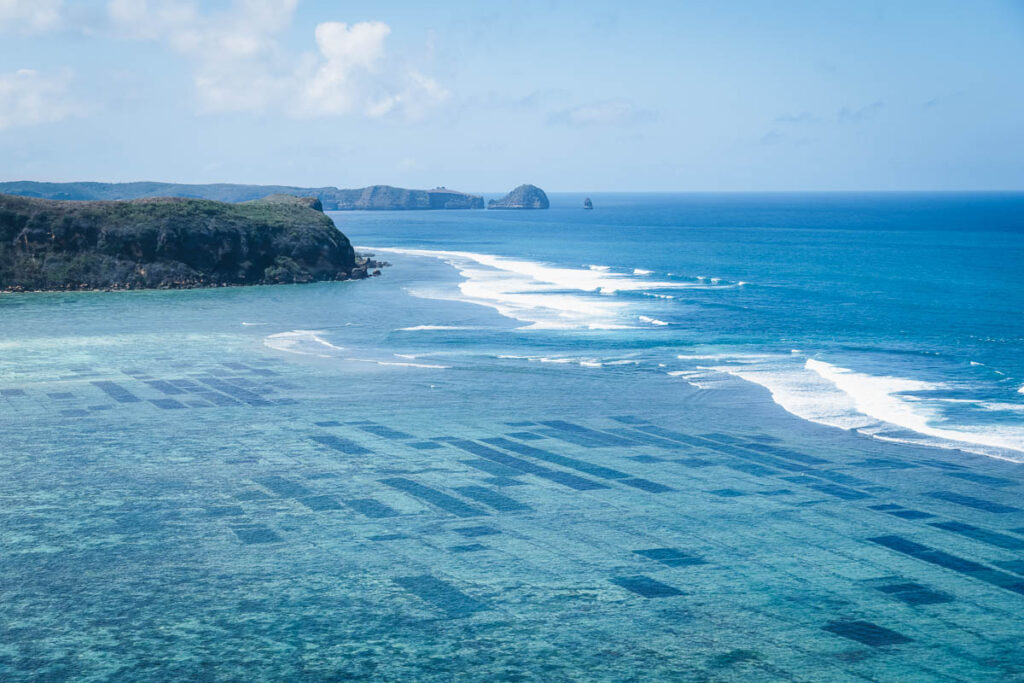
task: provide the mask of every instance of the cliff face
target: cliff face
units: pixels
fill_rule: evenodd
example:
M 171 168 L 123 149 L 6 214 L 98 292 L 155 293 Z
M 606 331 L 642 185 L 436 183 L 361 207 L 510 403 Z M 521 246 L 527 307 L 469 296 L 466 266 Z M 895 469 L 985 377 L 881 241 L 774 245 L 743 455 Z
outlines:
M 319 200 L 280 195 L 242 204 L 229 204 L 204 200 L 164 198 L 129 201 L 56 201 L 0 195 L 0 291 L 44 290 L 168 288 L 304 282 L 365 277 L 365 264 L 358 264 L 350 242 L 322 212 Z
M 525 184 L 516 188 L 499 200 L 491 200 L 488 204 L 488 209 L 549 209 L 549 201 L 544 191 L 533 185 Z
M 428 190 L 415 190 L 379 185 L 355 190 L 345 190 L 325 191 L 320 195 L 326 210 L 417 210 L 440 209 L 482 209 L 484 205 L 482 197 L 444 189 Z
M 150 182 L 112 183 L 81 182 L 75 183 L 46 183 L 27 181 L 0 183 L 0 193 L 48 199 L 85 201 L 90 200 L 126 200 L 156 197 L 175 197 L 198 198 L 229 202 L 244 202 L 276 194 L 299 196 L 314 196 L 321 200 L 325 210 L 415 210 L 438 209 L 481 209 L 485 206 L 482 197 L 440 188 L 433 190 L 412 190 L 381 185 L 357 189 L 341 189 L 334 187 L 304 188 L 291 186 L 219 184 L 195 185 Z

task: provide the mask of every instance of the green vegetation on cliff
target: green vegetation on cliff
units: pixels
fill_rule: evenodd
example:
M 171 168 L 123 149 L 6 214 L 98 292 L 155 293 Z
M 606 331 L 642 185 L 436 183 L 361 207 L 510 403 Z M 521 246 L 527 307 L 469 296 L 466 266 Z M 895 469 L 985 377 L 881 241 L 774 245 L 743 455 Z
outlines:
M 349 241 L 323 213 L 319 199 L 278 195 L 236 205 L 200 199 L 160 198 L 125 201 L 59 201 L 0 195 L 0 291 L 101 289 L 170 288 L 304 282 L 365 277 L 368 263 L 357 259 Z

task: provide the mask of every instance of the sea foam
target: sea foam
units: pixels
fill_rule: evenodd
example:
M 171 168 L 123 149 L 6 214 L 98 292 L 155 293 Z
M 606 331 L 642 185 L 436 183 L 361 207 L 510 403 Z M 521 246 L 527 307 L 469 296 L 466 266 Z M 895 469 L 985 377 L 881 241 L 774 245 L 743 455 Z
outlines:
M 649 290 L 695 287 L 706 288 L 707 284 L 657 280 L 612 271 L 605 266 L 589 266 L 585 268 L 572 268 L 515 258 L 468 252 L 394 248 L 365 248 L 375 251 L 441 259 L 457 269 L 463 279 L 459 286 L 459 299 L 493 308 L 504 316 L 529 323 L 526 327 L 537 329 L 588 329 L 603 330 L 631 328 L 629 311 L 638 304 L 615 297 L 619 292 L 644 293 Z M 428 298 L 445 298 L 436 291 L 418 290 L 410 293 Z
M 1024 429 L 1013 425 L 951 423 L 937 406 L 946 399 L 931 397 L 937 391 L 948 388 L 943 384 L 900 377 L 871 375 L 815 359 L 807 359 L 801 364 L 791 357 L 780 356 L 775 359 L 754 363 L 740 356 L 730 359 L 734 364 L 713 366 L 712 370 L 732 375 L 766 387 L 777 404 L 794 415 L 816 423 L 852 430 L 884 440 L 959 449 L 989 456 L 1018 461 L 1024 460 Z M 987 402 L 964 400 L 984 410 Z M 914 395 L 925 392 L 926 397 Z

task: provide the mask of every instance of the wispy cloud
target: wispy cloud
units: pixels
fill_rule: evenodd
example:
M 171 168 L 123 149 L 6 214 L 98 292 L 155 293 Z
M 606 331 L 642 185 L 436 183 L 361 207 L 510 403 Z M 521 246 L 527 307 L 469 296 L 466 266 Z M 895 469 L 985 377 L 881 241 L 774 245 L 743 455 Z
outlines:
M 359 112 L 371 118 L 394 114 L 417 119 L 448 96 L 448 91 L 431 78 L 418 71 L 393 65 L 387 58 L 386 41 L 392 30 L 383 22 L 325 22 L 317 25 L 313 36 L 316 49 L 296 54 L 285 49 L 281 37 L 291 24 L 298 0 L 236 0 L 227 11 L 201 13 L 195 4 L 181 0 L 109 0 L 108 15 L 121 34 L 135 39 L 159 41 L 192 62 L 195 90 L 200 109 L 205 112 L 253 111 L 278 111 L 297 118 L 336 116 Z
M 620 99 L 614 99 L 574 107 L 553 112 L 548 119 L 551 123 L 575 126 L 611 126 L 634 125 L 656 120 L 656 113 L 638 108 L 630 100 Z
M 838 121 L 842 123 L 856 123 L 869 120 L 884 108 L 884 102 L 880 101 L 876 101 L 868 105 L 855 109 L 848 107 L 844 107 L 839 110 L 837 114 Z
M 12 30 L 25 33 L 37 33 L 55 28 L 61 23 L 63 6 L 63 0 L 0 0 L 0 30 Z
M 56 122 L 72 117 L 82 115 L 86 112 L 86 107 L 70 95 L 69 90 L 72 77 L 71 72 L 66 70 L 54 73 L 46 74 L 30 69 L 23 69 L 12 73 L 0 74 L 0 130 L 11 128 Z
M 781 124 L 798 124 L 811 123 L 817 121 L 817 118 L 809 112 L 805 111 L 797 114 L 786 113 L 779 116 L 775 119 L 775 122 Z

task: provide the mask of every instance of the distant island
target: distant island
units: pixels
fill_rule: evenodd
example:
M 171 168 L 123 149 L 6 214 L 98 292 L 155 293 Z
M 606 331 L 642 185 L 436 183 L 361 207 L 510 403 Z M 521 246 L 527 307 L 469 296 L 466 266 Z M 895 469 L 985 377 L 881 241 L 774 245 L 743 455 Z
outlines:
M 488 201 L 488 209 L 549 209 L 549 200 L 544 191 L 534 185 L 524 184 L 514 189 L 501 199 Z
M 322 211 L 321 201 L 314 197 L 302 198 L 280 194 L 242 203 L 227 203 L 201 199 L 159 198 L 124 201 L 58 201 L 0 194 L 0 291 L 180 288 L 289 283 L 367 278 L 381 264 L 356 255 L 348 239 Z
M 378 185 L 357 189 L 341 189 L 334 187 L 305 188 L 292 186 L 225 184 L 183 184 L 152 182 L 111 183 L 91 182 L 50 183 L 30 181 L 0 182 L 0 193 L 54 200 L 129 200 L 160 197 L 184 197 L 236 203 L 258 199 L 273 195 L 287 195 L 318 198 L 324 210 L 401 210 L 484 209 L 483 197 L 439 187 L 431 190 L 417 190 Z

